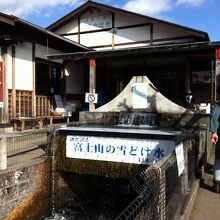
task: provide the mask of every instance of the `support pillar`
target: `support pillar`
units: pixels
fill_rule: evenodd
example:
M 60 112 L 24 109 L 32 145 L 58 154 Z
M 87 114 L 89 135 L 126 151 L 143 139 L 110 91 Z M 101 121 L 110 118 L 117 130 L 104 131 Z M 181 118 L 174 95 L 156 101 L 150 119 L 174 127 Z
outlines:
M 215 67 L 216 65 L 215 70 L 215 84 L 216 82 L 215 88 L 216 96 L 216 100 L 220 100 L 220 48 L 217 48 L 216 51 L 216 63 Z
M 16 95 L 15 80 L 15 46 L 12 46 L 12 117 L 16 117 Z
M 3 63 L 4 62 L 0 61 L 0 122 L 4 121 L 3 120 L 3 115 L 4 99 L 4 80 L 3 67 Z
M 35 60 L 35 56 L 36 46 L 34 42 L 32 42 L 32 77 L 33 81 L 32 88 L 33 86 L 32 101 L 32 116 L 35 117 L 36 117 L 36 88 L 35 84 L 36 78 L 36 74 L 35 67 L 36 69 L 35 64 L 36 66 Z
M 190 61 L 188 57 L 186 57 L 185 64 L 185 92 L 186 94 L 191 93 L 191 79 L 190 81 L 191 76 L 190 65 Z
M 8 107 L 8 48 L 5 46 L 2 47 L 2 52 L 3 68 L 3 105 L 2 112 L 1 117 L 2 115 L 1 122 L 3 123 L 7 123 L 9 122 Z
M 0 140 L 0 170 L 8 169 L 7 168 L 7 141 L 6 137 L 2 137 Z
M 90 73 L 89 78 L 90 76 L 89 81 L 89 92 L 91 93 L 95 93 L 96 91 L 96 63 L 95 59 L 91 58 L 90 61 Z M 89 111 L 95 110 L 95 104 L 93 103 L 89 103 Z

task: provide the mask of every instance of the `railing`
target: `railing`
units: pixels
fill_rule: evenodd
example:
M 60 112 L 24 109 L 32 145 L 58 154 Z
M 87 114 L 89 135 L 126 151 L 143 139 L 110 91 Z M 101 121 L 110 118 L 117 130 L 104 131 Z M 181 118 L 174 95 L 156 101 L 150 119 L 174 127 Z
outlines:
M 38 130 L 32 130 L 24 132 L 18 132 L 1 134 L 0 139 L 0 170 L 3 170 L 8 168 L 9 167 L 23 163 L 32 159 L 45 155 L 46 149 L 48 142 L 48 137 L 53 133 L 53 129 L 42 129 Z
M 31 91 L 26 91 L 16 90 L 14 95 L 13 97 L 13 92 L 12 90 L 8 90 L 8 106 L 9 116 L 10 118 L 15 117 L 32 117 L 33 115 L 33 92 Z M 51 107 L 53 105 L 51 97 L 47 96 L 41 96 L 37 95 L 36 98 L 35 106 L 36 110 L 36 116 L 49 116 Z
M 31 117 L 33 112 L 32 111 L 33 91 L 26 91 L 16 90 L 14 95 L 13 97 L 13 92 L 12 90 L 8 90 L 8 103 L 9 117 Z M 14 104 L 12 103 L 15 102 Z
M 185 212 L 186 205 L 191 195 L 193 188 L 193 183 L 196 179 L 195 174 L 197 165 L 196 154 L 196 145 L 192 139 L 184 142 L 183 146 L 184 154 L 184 169 L 180 176 L 178 170 L 177 157 L 175 152 L 163 159 L 152 165 L 150 165 L 139 171 L 130 181 L 131 188 L 135 191 L 137 195 L 131 203 L 118 215 L 117 220 L 166 220 L 181 219 L 181 215 Z M 46 154 L 47 150 L 50 151 L 51 138 L 54 133 L 54 129 L 47 129 L 35 130 L 27 132 L 17 132 L 9 134 L 2 134 L 0 137 L 0 169 L 2 170 L 12 166 L 17 165 L 34 158 L 41 157 Z
M 137 193 L 137 197 L 127 207 L 116 219 L 117 220 L 167 220 L 180 219 L 186 208 L 185 204 L 190 196 L 190 193 L 193 187 L 192 180 L 195 180 L 195 146 L 192 141 L 188 141 L 184 143 L 185 164 L 185 168 L 182 174 L 179 177 L 178 170 L 177 160 L 175 152 L 164 159 L 140 171 L 131 179 L 130 183 L 133 188 Z
M 48 116 L 50 115 L 50 111 L 52 104 L 52 102 L 51 97 L 47 96 L 36 96 L 36 116 Z

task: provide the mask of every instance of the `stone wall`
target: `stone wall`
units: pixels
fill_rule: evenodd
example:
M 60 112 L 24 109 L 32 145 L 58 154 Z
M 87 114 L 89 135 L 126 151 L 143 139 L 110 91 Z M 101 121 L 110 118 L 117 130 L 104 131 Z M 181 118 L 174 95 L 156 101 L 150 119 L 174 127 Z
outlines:
M 49 210 L 49 204 L 51 180 L 51 164 L 49 158 L 45 157 L 46 158 L 40 158 L 30 162 L 27 162 L 21 166 L 10 169 L 3 172 L 2 170 L 0 173 L 0 213 L 1 219 L 10 220 L 14 219 L 19 220 L 24 220 L 28 219 L 33 220 L 39 220 L 42 215 L 46 214 Z

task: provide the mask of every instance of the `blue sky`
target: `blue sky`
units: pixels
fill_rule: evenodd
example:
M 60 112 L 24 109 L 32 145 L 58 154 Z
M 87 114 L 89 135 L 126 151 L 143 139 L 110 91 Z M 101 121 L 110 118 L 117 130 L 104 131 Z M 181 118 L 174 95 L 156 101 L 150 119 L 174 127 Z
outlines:
M 178 24 L 203 31 L 208 32 L 211 41 L 220 41 L 220 0 L 106 0 L 98 1 L 97 2 L 117 7 L 149 16 L 169 21 Z M 12 14 L 42 27 L 46 27 L 73 10 L 77 7 L 85 2 L 84 0 L 14 0 L 0 0 L 0 11 L 7 14 Z

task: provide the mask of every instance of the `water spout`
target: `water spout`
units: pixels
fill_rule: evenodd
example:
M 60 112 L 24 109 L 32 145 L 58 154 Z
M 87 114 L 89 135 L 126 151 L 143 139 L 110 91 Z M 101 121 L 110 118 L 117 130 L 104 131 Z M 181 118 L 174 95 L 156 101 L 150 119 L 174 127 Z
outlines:
M 119 118 L 118 125 L 131 126 L 139 126 L 154 127 L 158 126 L 157 121 L 157 114 L 153 113 L 138 113 L 134 112 L 130 113 L 125 112 L 121 112 L 119 115 Z

